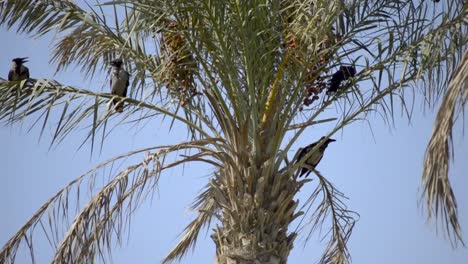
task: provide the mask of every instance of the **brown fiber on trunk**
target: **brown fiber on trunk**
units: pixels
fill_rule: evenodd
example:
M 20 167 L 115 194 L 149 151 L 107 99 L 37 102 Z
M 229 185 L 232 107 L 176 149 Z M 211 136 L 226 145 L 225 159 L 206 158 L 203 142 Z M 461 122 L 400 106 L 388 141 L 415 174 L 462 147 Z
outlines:
M 280 264 L 287 263 L 287 259 L 292 248 L 296 233 L 288 231 L 288 227 L 293 220 L 303 213 L 295 213 L 298 203 L 293 198 L 303 183 L 299 183 L 289 175 L 279 173 L 258 178 L 246 176 L 244 184 L 231 185 L 232 188 L 225 188 L 230 185 L 225 181 L 221 186 L 219 194 L 225 205 L 221 217 L 221 226 L 217 226 L 211 236 L 216 246 L 216 264 Z

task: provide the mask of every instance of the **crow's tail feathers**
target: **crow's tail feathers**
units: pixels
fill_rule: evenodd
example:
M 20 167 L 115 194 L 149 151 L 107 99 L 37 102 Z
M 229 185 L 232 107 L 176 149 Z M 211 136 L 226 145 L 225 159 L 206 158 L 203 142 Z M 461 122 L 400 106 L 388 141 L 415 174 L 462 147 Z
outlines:
M 116 112 L 121 113 L 123 112 L 123 108 L 124 108 L 123 102 L 119 102 L 121 101 L 118 99 L 112 99 L 108 104 L 108 109 L 110 110 L 115 109 Z
M 305 177 L 307 177 L 311 172 L 310 170 L 306 168 L 302 168 L 300 174 L 299 173 L 299 178 L 303 176 L 305 173 Z

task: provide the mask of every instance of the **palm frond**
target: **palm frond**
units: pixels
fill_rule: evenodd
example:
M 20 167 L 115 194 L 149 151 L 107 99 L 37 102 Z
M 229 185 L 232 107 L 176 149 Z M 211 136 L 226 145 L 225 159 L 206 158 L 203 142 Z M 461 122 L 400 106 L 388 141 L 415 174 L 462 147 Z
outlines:
M 2 1 L 2 9 L 0 13 L 0 23 L 11 27 L 17 24 L 17 31 L 41 36 L 52 31 L 56 33 L 56 42 L 51 61 L 57 64 L 57 72 L 73 64 L 81 67 L 82 71 L 88 75 L 93 76 L 97 70 L 103 71 L 108 68 L 107 62 L 118 57 L 123 57 L 132 75 L 132 87 L 137 89 L 131 89 L 130 94 L 136 95 L 144 89 L 149 73 L 152 78 L 163 72 L 158 62 L 157 42 L 147 47 L 145 43 L 150 37 L 148 32 L 152 32 L 150 28 L 145 28 L 142 33 L 143 26 L 138 12 L 125 6 L 113 4 L 111 8 L 114 12 L 114 25 L 110 24 L 103 13 L 96 12 L 93 8 L 89 7 L 89 11 L 71 1 L 51 1 L 22 0 L 18 1 Z M 152 82 L 153 88 L 152 93 L 160 92 L 161 83 Z
M 99 129 L 104 127 L 115 116 L 106 104 L 110 100 L 120 97 L 107 93 L 98 93 L 88 90 L 63 85 L 56 81 L 52 80 L 39 80 L 31 79 L 24 82 L 4 82 L 0 83 L 0 118 L 10 123 L 20 121 L 29 116 L 37 118 L 34 124 L 37 124 L 42 118 L 42 131 L 50 121 L 51 113 L 58 108 L 63 108 L 60 116 L 53 136 L 52 145 L 56 142 L 60 142 L 68 135 L 85 123 L 92 122 L 86 140 L 90 140 L 93 145 Z M 209 137 L 205 130 L 183 117 L 173 113 L 169 108 L 157 106 L 150 102 L 152 96 L 142 101 L 129 98 L 120 98 L 124 103 L 128 105 L 126 112 L 122 119 L 127 121 L 135 114 L 140 113 L 144 116 L 167 115 L 184 124 L 190 127 L 205 137 Z M 103 129 L 101 133 L 107 133 Z M 139 115 L 138 119 L 143 118 Z
M 347 197 L 341 192 L 330 182 L 317 171 L 313 170 L 319 180 L 318 185 L 303 206 L 303 208 L 308 207 L 298 228 L 303 229 L 309 225 L 311 225 L 310 231 L 306 238 L 306 242 L 310 240 L 315 231 L 324 229 L 325 223 L 329 217 L 331 226 L 325 233 L 322 239 L 327 239 L 327 244 L 319 263 L 327 263 L 340 264 L 351 263 L 351 257 L 347 246 L 349 238 L 359 215 L 355 212 L 348 209 L 344 201 Z M 309 212 L 321 196 L 322 198 L 314 211 L 310 214 Z M 309 218 L 306 223 L 302 224 L 302 221 L 307 218 Z
M 462 233 L 459 221 L 456 199 L 450 184 L 449 175 L 450 159 L 452 155 L 453 147 L 452 141 L 456 110 L 458 105 L 464 106 L 468 97 L 468 52 L 465 53 L 459 67 L 453 74 L 446 94 L 439 109 L 434 126 L 430 141 L 426 150 L 422 179 L 423 193 L 428 215 L 428 220 L 434 220 L 436 223 L 440 221 L 451 242 L 455 245 L 459 242 L 463 245 Z
M 189 158 L 185 158 L 171 162 L 165 162 L 165 157 L 174 152 L 185 149 L 198 149 L 206 155 L 213 157 L 214 153 L 206 146 L 215 143 L 217 139 L 208 139 L 206 140 L 188 142 L 170 146 L 161 146 L 142 149 L 125 154 L 104 162 L 88 172 L 80 176 L 71 182 L 43 205 L 33 216 L 3 247 L 0 252 L 0 262 L 5 263 L 15 263 L 16 253 L 22 243 L 26 243 L 28 248 L 34 257 L 34 248 L 29 239 L 36 231 L 36 226 L 41 226 L 52 246 L 57 247 L 53 263 L 88 262 L 93 262 L 97 255 L 105 261 L 106 253 L 110 253 L 114 236 L 120 239 L 123 231 L 135 209 L 154 191 L 162 171 L 192 160 Z M 121 159 L 140 153 L 154 151 L 146 154 L 144 160 L 128 167 L 110 176 L 112 177 L 106 185 L 96 193 L 77 215 L 71 224 L 68 217 L 73 211 L 71 199 L 78 197 L 84 182 L 88 182 L 91 190 L 95 188 L 95 180 L 98 176 L 102 177 L 101 170 Z M 70 226 L 60 242 L 54 239 L 60 235 L 60 223 Z M 48 228 L 44 228 L 44 223 L 49 223 Z M 76 201 L 77 206 L 81 203 Z
M 188 135 L 195 141 L 149 154 L 146 161 L 138 163 L 119 173 L 80 211 L 62 242 L 57 246 L 56 261 L 91 261 L 110 249 L 111 228 L 116 228 L 118 238 L 124 221 L 130 216 L 122 206 L 135 207 L 134 196 L 141 197 L 149 193 L 147 178 L 157 179 L 159 172 L 152 173 L 151 166 L 158 171 L 189 162 L 202 161 L 218 169 L 216 177 L 194 205 L 199 214 L 186 229 L 182 239 L 168 255 L 166 261 L 179 260 L 195 243 L 200 230 L 209 223 L 214 211 L 220 210 L 225 226 L 216 229 L 214 241 L 220 247 L 245 241 L 263 255 L 263 239 L 285 263 L 296 233 L 287 233 L 287 226 L 303 212 L 294 213 L 298 203 L 293 197 L 307 181 L 297 182 L 292 176 L 303 161 L 280 168 L 288 152 L 304 131 L 313 125 L 331 121 L 337 122 L 327 137 L 355 121 L 369 118 L 374 111 L 391 124 L 398 105 L 409 119 L 413 108 L 407 97 L 419 90 L 430 106 L 440 95 L 445 97 L 427 153 L 423 182 L 430 217 L 440 218 L 457 240 L 461 241 L 455 201 L 448 179 L 449 148 L 456 105 L 465 103 L 466 58 L 460 59 L 466 51 L 468 40 L 466 22 L 468 2 L 462 0 L 448 1 L 441 7 L 436 9 L 431 1 L 362 0 L 358 1 L 259 1 L 163 1 L 157 0 L 97 2 L 96 6 L 65 1 L 1 1 L 0 24 L 38 36 L 54 31 L 57 35 L 52 59 L 60 70 L 75 63 L 91 76 L 110 59 L 121 56 L 133 78 L 130 98 L 119 98 L 106 94 L 68 87 L 52 81 L 27 80 L 21 83 L 0 82 L 0 118 L 13 123 L 31 115 L 43 118 L 43 130 L 57 106 L 63 108 L 52 141 L 58 142 L 85 122 L 93 122 L 87 138 L 94 142 L 98 129 L 103 129 L 112 116 L 107 112 L 101 118 L 99 110 L 105 99 L 120 99 L 130 106 L 122 121 L 135 122 L 157 115 L 181 122 L 188 127 Z M 321 227 L 329 217 L 332 225 L 326 236 L 328 241 L 321 263 L 349 263 L 350 257 L 346 244 L 354 224 L 353 213 L 346 208 L 343 194 L 316 171 L 320 184 L 304 205 L 310 208 L 320 197 L 324 197 L 310 216 L 313 231 Z M 344 81 L 336 93 L 324 93 L 333 78 L 333 73 L 341 64 L 356 67 L 356 74 Z M 177 150 L 193 148 L 199 151 L 163 166 L 158 159 Z M 15 241 L 23 241 L 32 248 L 27 231 L 38 222 L 34 219 Z M 12 242 L 5 251 L 4 259 L 13 259 L 19 243 Z M 56 204 L 69 198 L 59 193 L 46 208 Z M 244 248 L 236 251 L 236 257 L 242 258 Z M 239 233 L 233 240 L 228 236 L 231 231 Z M 142 114 L 134 120 L 128 121 L 137 113 Z M 461 60 L 461 69 L 455 71 Z
M 219 207 L 216 202 L 212 189 L 216 185 L 212 185 L 212 184 L 207 186 L 203 192 L 197 197 L 192 207 L 193 210 L 197 210 L 198 214 L 196 218 L 185 228 L 184 233 L 181 239 L 173 249 L 169 253 L 164 259 L 161 263 L 170 263 L 181 259 L 187 253 L 190 248 L 195 248 L 197 239 L 200 232 L 204 227 L 208 227 L 211 223 L 212 219 L 220 208 Z

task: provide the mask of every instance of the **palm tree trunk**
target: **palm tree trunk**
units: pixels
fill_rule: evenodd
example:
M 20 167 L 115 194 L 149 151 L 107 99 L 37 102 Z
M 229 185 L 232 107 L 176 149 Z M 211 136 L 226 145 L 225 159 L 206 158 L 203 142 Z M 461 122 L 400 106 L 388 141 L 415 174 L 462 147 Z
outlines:
M 221 218 L 221 226 L 217 226 L 211 236 L 216 245 L 216 264 L 282 264 L 287 263 L 287 259 L 292 248 L 296 233 L 288 233 L 288 226 L 300 213 L 294 213 L 298 203 L 292 199 L 299 189 L 296 181 L 284 175 L 277 175 L 266 180 L 262 177 L 256 181 L 253 188 L 245 185 L 237 186 L 235 196 L 229 194 L 227 189 L 223 194 L 224 197 L 235 197 L 228 199 L 230 206 L 224 209 Z M 249 188 L 254 191 L 247 192 Z
M 213 238 L 217 246 L 216 259 L 216 264 L 282 264 L 287 263 L 287 258 L 292 247 L 292 242 L 295 236 L 286 236 L 286 234 L 280 230 L 273 231 L 269 234 L 265 233 L 259 237 L 255 234 L 247 234 L 243 232 L 238 232 L 238 230 L 231 230 L 226 234 L 222 235 L 223 228 L 217 229 Z M 218 239 L 222 240 L 222 244 L 218 242 Z M 219 233 L 220 237 L 216 237 Z

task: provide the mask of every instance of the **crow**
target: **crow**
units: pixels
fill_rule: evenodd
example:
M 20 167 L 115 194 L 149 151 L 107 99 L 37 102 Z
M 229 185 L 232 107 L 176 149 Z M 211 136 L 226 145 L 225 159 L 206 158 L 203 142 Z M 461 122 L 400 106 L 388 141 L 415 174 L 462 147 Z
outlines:
M 8 80 L 11 81 L 20 81 L 29 79 L 30 75 L 29 74 L 29 69 L 23 65 L 24 63 L 28 61 L 28 57 L 25 57 L 21 58 L 13 58 L 11 68 L 8 74 Z
M 123 63 L 121 59 L 117 59 L 110 62 L 111 67 L 112 66 L 110 81 L 110 86 L 112 95 L 116 95 L 122 97 L 126 97 L 129 84 L 129 80 L 130 74 L 126 71 L 122 69 L 122 63 Z M 112 99 L 112 106 L 114 106 L 116 111 L 120 113 L 123 112 L 123 102 L 119 102 L 119 99 Z
M 340 66 L 339 70 L 333 74 L 331 80 L 329 81 L 329 85 L 328 89 L 326 93 L 328 95 L 332 93 L 336 93 L 340 87 L 340 86 L 342 82 L 347 80 L 350 78 L 355 76 L 356 72 L 356 70 L 354 66 Z
M 333 139 L 329 138 L 330 139 L 326 139 L 320 147 L 314 151 L 304 163 L 305 164 L 315 169 L 315 168 L 319 163 L 320 162 L 329 143 L 336 141 L 337 140 Z M 297 154 L 296 155 L 294 163 L 298 162 L 312 150 L 317 144 L 325 139 L 323 136 L 320 140 L 309 145 L 304 148 L 299 149 Z M 303 167 L 302 166 L 301 171 L 299 177 L 302 177 L 306 173 L 305 177 L 307 177 L 311 172 L 311 170 L 307 168 Z

